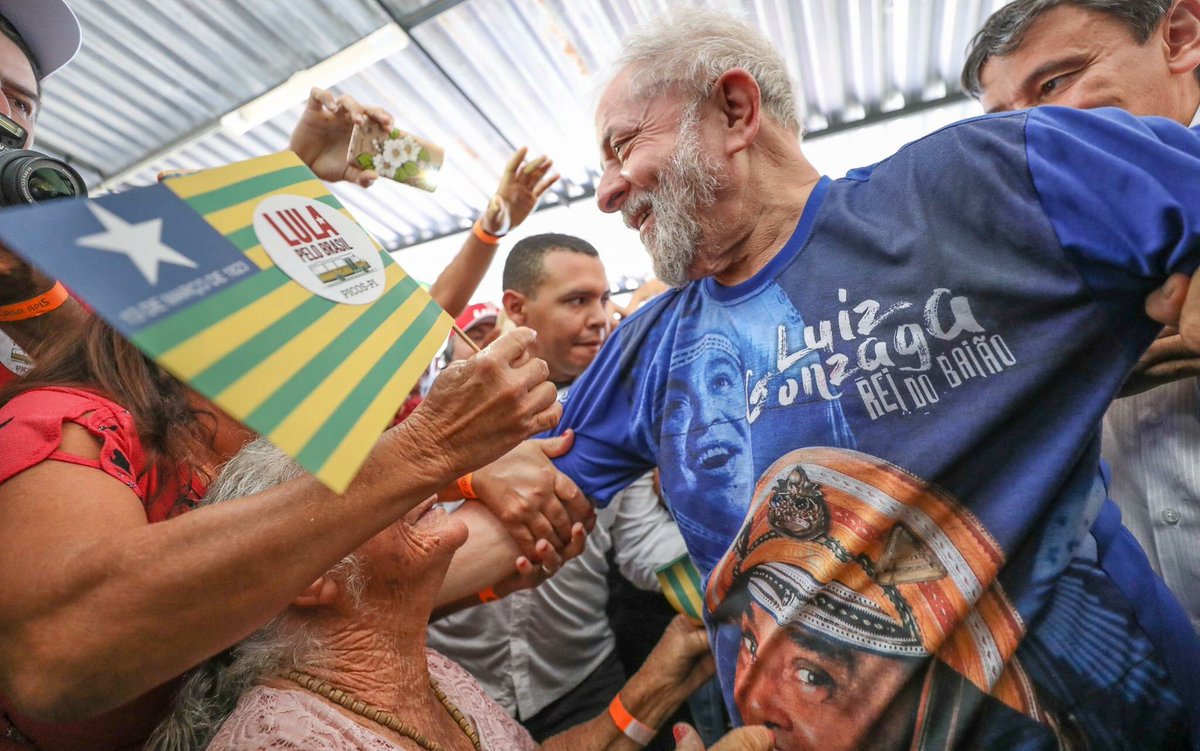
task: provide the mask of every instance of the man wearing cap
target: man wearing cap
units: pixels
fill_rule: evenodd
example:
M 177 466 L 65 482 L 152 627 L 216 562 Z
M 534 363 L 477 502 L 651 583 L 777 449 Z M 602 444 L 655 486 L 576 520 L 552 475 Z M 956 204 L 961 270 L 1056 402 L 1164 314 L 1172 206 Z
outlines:
M 80 27 L 69 7 L 60 0 L 0 0 L 0 46 L 0 86 L 5 91 L 0 111 L 27 129 L 31 142 L 40 105 L 40 80 L 68 62 L 80 45 Z M 145 695 L 114 712 L 76 723 L 42 724 L 16 715 L 6 697 L 0 697 L 0 748 L 29 748 L 31 736 L 48 748 L 113 748 L 130 744 L 163 709 L 164 690 Z M 51 338 L 70 336 L 74 325 L 87 314 L 52 281 L 0 248 L 0 308 L 7 310 L 25 308 L 20 302 L 46 298 L 47 303 L 39 308 L 40 315 L 2 319 L 0 326 L 35 358 L 41 346 L 51 343 Z M 348 179 L 367 184 L 373 176 L 347 164 L 344 156 L 351 125 L 364 117 L 384 117 L 379 111 L 365 109 L 348 98 L 334 99 L 329 93 L 314 88 L 302 119 L 293 134 L 292 147 L 326 180 Z M 37 710 L 47 717 L 91 715 L 83 705 Z M 133 691 L 124 685 L 110 694 L 99 693 L 106 709 Z M 137 601 L 137 591 L 117 594 L 130 606 L 156 607 L 154 602 Z M 158 553 L 165 558 L 182 555 L 167 542 Z M 305 518 L 292 519 L 302 530 L 312 519 L 296 505 L 296 512 Z M 537 477 L 539 488 L 556 478 L 543 470 Z M 218 617 L 227 603 L 214 603 L 214 617 Z M 63 666 L 85 673 L 92 668 L 85 665 Z M 534 451 L 543 469 L 547 459 L 536 447 Z M 95 617 L 112 618 L 112 612 L 102 612 Z M 557 488 L 565 495 L 569 481 Z M 80 583 L 83 590 L 95 583 Z M 13 350 L 8 343 L 0 352 Z M 339 155 L 335 160 L 326 159 L 330 154 Z
M 468 306 L 456 319 L 456 324 L 471 340 L 478 347 L 483 348 L 497 336 L 497 325 L 500 309 L 494 303 L 484 302 Z M 451 336 L 446 361 L 455 361 L 468 358 L 474 350 L 457 336 Z
M 654 570 L 679 558 L 685 551 L 682 537 L 656 496 L 649 475 L 642 477 L 599 512 L 582 554 L 534 589 L 520 591 L 440 619 L 429 628 L 429 644 L 463 665 L 508 712 L 524 724 L 537 741 L 553 735 L 583 718 L 603 712 L 624 683 L 624 673 L 617 655 L 613 630 L 604 614 L 609 595 L 607 554 L 611 551 L 620 573 L 642 590 L 660 591 Z M 511 249 L 503 273 L 505 315 L 516 324 L 536 331 L 535 354 L 545 360 L 562 398 L 578 375 L 590 364 L 609 331 L 608 279 L 595 247 L 583 240 L 566 234 L 549 233 L 524 238 Z M 483 336 L 495 325 L 496 307 L 484 304 L 471 307 L 458 321 L 470 337 Z
M 41 103 L 41 82 L 73 59 L 81 44 L 80 26 L 71 9 L 61 0 L 31 3 L 20 0 L 4 0 L 0 5 L 0 87 L 3 91 L 0 113 L 12 119 L 28 132 L 27 149 L 32 145 Z M 0 385 L 25 372 L 33 363 L 28 351 L 35 351 L 46 339 L 47 334 L 68 331 L 86 314 L 61 286 L 0 248 Z M 36 316 L 28 316 L 26 302 L 43 299 Z

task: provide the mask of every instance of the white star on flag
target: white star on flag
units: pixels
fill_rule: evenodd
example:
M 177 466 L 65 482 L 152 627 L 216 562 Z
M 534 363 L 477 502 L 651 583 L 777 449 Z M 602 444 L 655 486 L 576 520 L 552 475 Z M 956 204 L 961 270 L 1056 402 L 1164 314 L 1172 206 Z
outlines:
M 95 203 L 88 203 L 88 207 L 107 231 L 78 238 L 76 244 L 97 249 L 126 255 L 151 285 L 156 285 L 158 280 L 159 263 L 167 263 L 193 268 L 198 267 L 196 262 L 163 243 L 161 239 L 162 219 L 158 218 L 134 224 L 129 223 Z

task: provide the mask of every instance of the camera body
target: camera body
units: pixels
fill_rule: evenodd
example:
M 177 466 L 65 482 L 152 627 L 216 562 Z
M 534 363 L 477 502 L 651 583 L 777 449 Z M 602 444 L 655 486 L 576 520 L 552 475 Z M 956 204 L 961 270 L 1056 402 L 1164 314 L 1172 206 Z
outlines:
M 36 151 L 23 148 L 29 136 L 27 130 L 7 116 L 0 114 L 0 206 L 35 204 L 48 200 L 63 198 L 87 198 L 86 185 L 77 171 L 64 162 Z

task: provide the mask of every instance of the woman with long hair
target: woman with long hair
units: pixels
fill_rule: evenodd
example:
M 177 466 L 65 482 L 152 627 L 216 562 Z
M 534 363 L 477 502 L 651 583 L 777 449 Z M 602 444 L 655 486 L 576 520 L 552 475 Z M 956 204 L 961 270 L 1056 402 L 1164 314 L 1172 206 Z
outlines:
M 76 335 L 43 350 L 33 371 L 0 393 L 0 569 L 0 703 L 0 738 L 31 740 L 43 748 L 123 748 L 142 742 L 174 690 L 163 685 L 259 628 L 337 561 L 462 475 L 496 459 L 529 436 L 554 426 L 560 413 L 544 364 L 525 352 L 534 335 L 526 329 L 504 336 L 478 356 L 448 368 L 407 421 L 383 433 L 353 484 L 339 497 L 308 475 L 217 507 L 190 510 L 217 469 L 250 434 L 141 354 L 101 320 L 93 319 Z M 87 718 L 115 708 L 118 712 L 80 724 L 40 725 Z

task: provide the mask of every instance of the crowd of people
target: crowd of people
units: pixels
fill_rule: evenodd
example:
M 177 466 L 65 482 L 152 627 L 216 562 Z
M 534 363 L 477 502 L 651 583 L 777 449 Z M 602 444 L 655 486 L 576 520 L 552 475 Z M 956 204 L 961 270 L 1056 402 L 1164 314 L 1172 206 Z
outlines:
M 144 355 L 44 274 L 0 248 L 0 309 L 36 312 L 1 316 L 0 470 L 0 749 L 623 749 L 675 747 L 726 751 L 879 748 L 1200 748 L 1200 732 L 1200 368 L 1200 208 L 1200 30 L 1200 0 L 1013 0 L 992 15 L 968 48 L 961 82 L 989 114 L 945 127 L 838 181 L 824 177 L 805 157 L 796 100 L 783 58 L 763 35 L 722 11 L 687 7 L 631 33 L 595 112 L 601 167 L 597 203 L 639 233 L 659 277 L 615 316 L 602 249 L 568 233 L 531 235 L 508 247 L 497 303 L 469 304 L 500 248 L 556 180 L 551 160 L 516 151 L 461 250 L 429 290 L 462 330 L 402 406 L 347 492 L 336 495 Z M 68 63 L 82 40 L 64 0 L 0 0 L 0 112 L 35 135 L 42 79 Z M 290 145 L 321 179 L 369 185 L 378 177 L 345 159 L 353 125 L 391 120 L 382 110 L 314 88 Z M 682 557 L 696 574 L 704 624 L 681 615 L 636 634 L 649 656 L 624 665 L 606 609 L 619 578 L 656 597 Z

